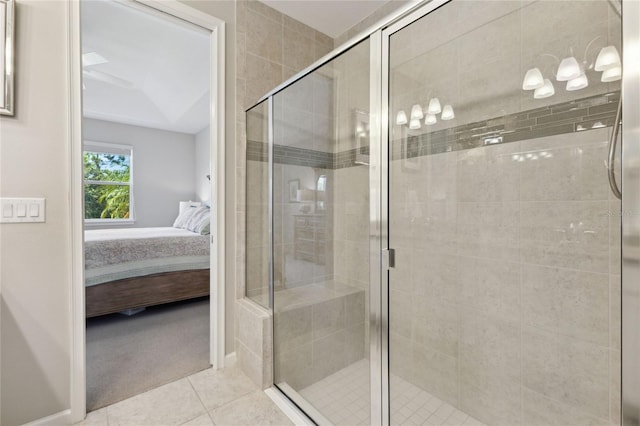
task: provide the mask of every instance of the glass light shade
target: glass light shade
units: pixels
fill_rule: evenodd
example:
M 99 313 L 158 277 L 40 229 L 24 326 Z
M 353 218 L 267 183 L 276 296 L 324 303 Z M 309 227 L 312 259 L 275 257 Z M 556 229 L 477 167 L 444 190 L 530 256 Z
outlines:
M 411 119 L 409 124 L 409 128 L 412 130 L 415 130 L 420 129 L 421 125 L 420 120 L 418 119 Z
M 396 120 L 396 124 L 399 125 L 403 125 L 407 123 L 408 121 L 407 116 L 404 110 L 399 110 L 397 113 Z
M 437 119 L 435 115 L 433 114 L 427 114 L 425 120 L 425 124 L 428 125 L 432 125 L 437 123 Z
M 451 105 L 445 105 L 443 108 L 441 116 L 442 121 L 443 120 L 450 120 L 454 118 L 455 116 L 453 109 Z M 435 115 L 434 118 L 435 120 Z
M 552 83 L 549 79 L 544 79 L 544 83 L 542 87 L 535 89 L 534 94 L 534 98 L 537 99 L 541 99 L 549 97 L 554 95 L 555 91 L 554 87 Z
M 437 114 L 441 112 L 441 107 L 440 102 L 438 98 L 433 98 L 431 99 L 430 99 L 427 111 L 428 114 Z
M 423 118 L 424 116 L 422 109 L 422 107 L 418 104 L 416 104 L 412 106 L 411 113 L 411 120 L 415 119 L 419 120 Z
M 532 68 L 527 71 L 523 80 L 522 90 L 532 90 L 537 89 L 543 86 L 544 82 L 543 77 L 541 71 L 537 68 Z
M 619 54 L 615 46 L 608 46 L 601 49 L 597 57 L 595 65 L 595 71 L 604 71 L 614 67 L 620 67 L 621 63 Z
M 583 74 L 575 78 L 568 81 L 567 80 L 566 89 L 568 91 L 573 91 L 582 89 L 587 87 L 588 85 L 588 80 L 585 74 Z
M 555 78 L 559 81 L 567 81 L 571 80 L 576 79 L 582 74 L 579 63 L 577 61 L 574 57 L 567 57 L 562 60 L 560 64 Z
M 610 68 L 604 71 L 602 75 L 601 80 L 603 82 L 610 82 L 617 81 L 621 79 L 621 73 L 622 71 L 621 66 L 615 66 L 617 67 Z

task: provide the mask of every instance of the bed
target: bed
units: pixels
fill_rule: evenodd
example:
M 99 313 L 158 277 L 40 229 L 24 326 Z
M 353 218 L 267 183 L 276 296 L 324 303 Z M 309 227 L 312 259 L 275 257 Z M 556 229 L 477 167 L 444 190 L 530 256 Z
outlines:
M 140 228 L 93 230 L 85 230 L 85 296 L 86 318 L 209 295 L 210 262 L 209 253 L 210 236 L 177 227 L 159 227 L 157 228 Z

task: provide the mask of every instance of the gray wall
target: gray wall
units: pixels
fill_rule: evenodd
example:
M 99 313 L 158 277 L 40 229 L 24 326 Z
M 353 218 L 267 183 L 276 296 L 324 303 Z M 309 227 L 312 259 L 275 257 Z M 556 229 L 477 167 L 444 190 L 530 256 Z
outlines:
M 204 202 L 208 202 L 210 198 L 210 192 L 211 188 L 210 181 L 205 177 L 211 173 L 210 162 L 210 150 L 209 146 L 210 136 L 210 131 L 208 126 L 195 136 L 195 175 L 194 173 L 196 197 L 195 200 Z
M 69 100 L 67 86 L 67 36 L 68 10 L 65 2 L 18 2 L 16 12 L 16 114 L 14 118 L 0 117 L 0 192 L 3 197 L 46 197 L 46 223 L 0 225 L 1 252 L 0 271 L 2 307 L 1 318 L 2 353 L 1 357 L 2 417 L 0 421 L 3 425 L 21 424 L 69 408 L 71 331 L 70 326 L 70 266 L 71 256 L 69 208 L 69 143 L 68 122 Z
M 47 222 L 38 224 L 0 225 L 0 234 L 1 362 L 1 425 L 21 424 L 60 412 L 70 407 L 71 335 L 71 254 L 69 193 L 70 187 L 69 140 L 68 51 L 69 7 L 67 2 L 18 0 L 16 10 L 16 114 L 14 118 L 0 117 L 0 194 L 4 197 L 47 197 Z M 227 21 L 226 54 L 226 140 L 234 141 L 235 133 L 235 9 L 233 1 L 200 2 L 191 0 L 190 6 Z M 235 151 L 231 142 L 227 150 L 226 162 L 231 165 L 227 178 L 227 217 L 233 219 L 235 210 L 234 179 Z M 227 303 L 227 352 L 233 352 L 233 303 Z M 233 257 L 229 255 L 227 265 L 228 276 L 226 282 L 228 299 L 233 302 L 234 276 Z M 234 240 L 228 238 L 227 253 L 234 253 Z M 234 224 L 230 223 L 227 235 L 234 235 Z
M 178 215 L 178 201 L 196 200 L 196 137 L 192 135 L 86 118 L 83 121 L 83 136 L 85 141 L 113 143 L 133 146 L 133 175 L 135 224 L 130 227 L 146 227 L 171 226 Z

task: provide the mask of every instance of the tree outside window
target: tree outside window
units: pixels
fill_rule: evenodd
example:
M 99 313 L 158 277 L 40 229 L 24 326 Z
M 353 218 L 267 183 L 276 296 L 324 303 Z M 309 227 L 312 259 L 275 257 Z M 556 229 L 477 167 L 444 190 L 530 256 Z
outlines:
M 84 149 L 84 186 L 85 220 L 96 220 L 103 221 L 132 219 L 131 174 L 131 151 L 129 147 L 124 153 L 122 149 Z

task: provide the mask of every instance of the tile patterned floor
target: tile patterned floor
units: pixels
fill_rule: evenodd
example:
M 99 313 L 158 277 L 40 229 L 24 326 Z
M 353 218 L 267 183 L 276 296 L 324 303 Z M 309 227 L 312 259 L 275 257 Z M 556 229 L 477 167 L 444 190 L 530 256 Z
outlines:
M 341 370 L 306 388 L 300 390 L 300 394 L 311 403 L 329 420 L 336 425 L 370 425 L 369 402 L 369 364 L 367 360 L 361 360 Z M 391 409 L 391 425 L 464 426 L 483 426 L 481 422 L 423 390 L 396 376 L 392 375 L 390 384 L 392 392 Z
M 293 425 L 291 421 L 278 409 L 272 401 L 237 368 L 216 371 L 209 369 L 90 413 L 78 426 L 275 426 Z M 361 360 L 304 389 L 299 392 L 333 423 L 340 426 L 369 425 L 369 361 Z M 396 376 L 391 377 L 393 396 L 391 403 L 392 425 L 465 426 L 484 426 L 480 422 L 452 406 Z
M 236 368 L 216 371 L 209 369 L 90 413 L 85 420 L 77 425 L 90 426 L 169 426 L 258 425 L 292 425 L 291 421 L 278 409 L 268 396 L 255 385 L 241 372 Z

